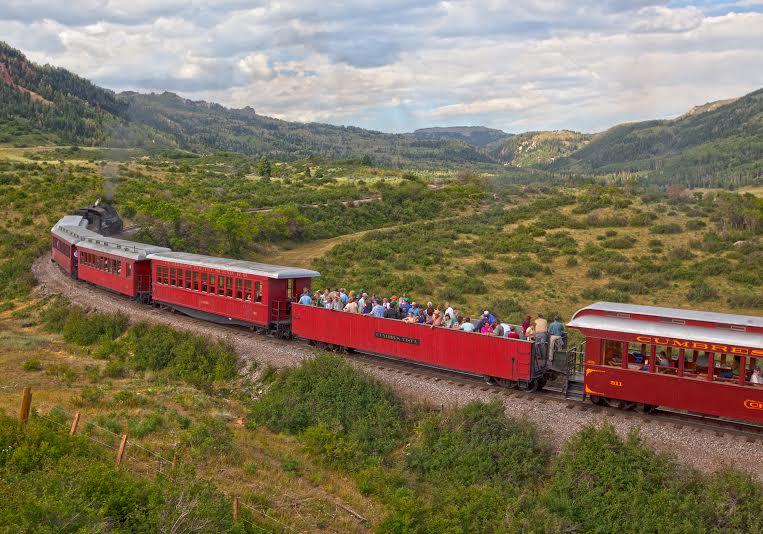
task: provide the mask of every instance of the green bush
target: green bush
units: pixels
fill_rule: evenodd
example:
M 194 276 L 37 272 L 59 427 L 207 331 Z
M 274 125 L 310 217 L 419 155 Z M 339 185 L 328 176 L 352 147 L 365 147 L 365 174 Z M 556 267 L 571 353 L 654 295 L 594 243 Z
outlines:
M 220 419 L 207 416 L 202 416 L 187 430 L 181 434 L 180 445 L 189 449 L 194 456 L 204 456 L 225 455 L 233 452 L 235 445 L 232 431 L 225 421 Z
M 159 413 L 151 413 L 144 416 L 140 421 L 132 420 L 128 421 L 128 432 L 132 437 L 140 438 L 158 430 L 164 425 L 164 418 Z
M 34 358 L 30 358 L 25 361 L 22 366 L 23 370 L 28 371 L 41 371 L 43 367 L 39 360 Z
M 487 404 L 475 401 L 457 410 L 446 418 L 432 416 L 419 423 L 419 441 L 410 449 L 406 462 L 407 466 L 422 479 L 433 483 L 466 485 L 489 482 L 511 485 L 520 484 L 543 473 L 548 455 L 539 442 L 534 430 L 528 424 L 506 417 L 502 402 L 496 401 Z
M 763 309 L 763 293 L 756 291 L 751 291 L 749 292 L 738 292 L 729 294 L 727 298 L 727 302 L 730 306 L 734 307 L 756 309 Z
M 763 503 L 761 487 L 748 476 L 735 473 L 725 473 L 706 478 L 676 465 L 666 456 L 655 453 L 633 434 L 623 442 L 610 425 L 599 429 L 586 427 L 568 441 L 559 457 L 555 459 L 551 477 L 541 496 L 542 501 L 554 512 L 571 520 L 581 532 L 609 532 L 623 529 L 641 532 L 703 532 L 707 531 L 730 532 L 756 532 L 763 529 L 763 515 L 759 514 Z
M 650 232 L 654 234 L 677 234 L 683 231 L 682 227 L 676 223 L 667 223 L 663 224 L 655 225 L 650 228 Z
M 295 368 L 282 370 L 269 389 L 254 405 L 251 414 L 251 421 L 256 424 L 264 424 L 273 430 L 297 434 L 307 433 L 310 446 L 315 452 L 321 448 L 340 451 L 331 458 L 348 454 L 353 455 L 356 448 L 370 461 L 377 460 L 391 452 L 400 442 L 404 434 L 405 426 L 401 402 L 385 387 L 365 373 L 355 368 L 342 359 L 328 355 L 319 355 Z M 352 449 L 349 453 L 341 452 L 348 449 Z
M 710 285 L 703 280 L 697 280 L 691 283 L 687 296 L 688 300 L 693 303 L 702 302 L 719 299 L 719 294 L 716 288 Z
M 692 219 L 687 221 L 686 225 L 686 229 L 691 231 L 698 230 L 705 228 L 707 225 L 704 221 L 696 219 Z
M 511 277 L 505 282 L 504 287 L 508 289 L 517 290 L 528 290 L 530 286 L 524 278 L 516 277 Z
M 628 249 L 632 248 L 636 241 L 635 237 L 623 235 L 625 236 L 612 237 L 604 240 L 601 245 L 606 248 L 613 249 Z

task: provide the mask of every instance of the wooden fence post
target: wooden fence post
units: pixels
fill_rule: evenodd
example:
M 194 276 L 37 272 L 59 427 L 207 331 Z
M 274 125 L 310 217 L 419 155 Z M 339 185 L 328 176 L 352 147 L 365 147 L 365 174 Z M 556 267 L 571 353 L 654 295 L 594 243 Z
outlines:
M 20 406 L 18 418 L 20 422 L 24 423 L 28 422 L 30 412 L 32 396 L 31 387 L 24 387 Z
M 73 435 L 76 433 L 80 416 L 80 412 L 76 412 L 74 419 L 71 426 L 69 434 Z
M 234 495 L 233 500 L 233 518 L 234 522 L 239 522 L 240 506 L 239 497 Z
M 116 454 L 116 465 L 118 466 L 122 464 L 127 440 L 127 434 L 122 435 L 120 444 Z

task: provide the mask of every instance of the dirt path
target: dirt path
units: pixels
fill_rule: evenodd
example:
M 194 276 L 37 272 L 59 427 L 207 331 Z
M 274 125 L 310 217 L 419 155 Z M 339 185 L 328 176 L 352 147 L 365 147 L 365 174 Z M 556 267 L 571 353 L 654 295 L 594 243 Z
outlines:
M 533 422 L 556 451 L 584 425 L 611 424 L 621 436 L 638 430 L 648 446 L 674 455 L 677 460 L 707 472 L 730 466 L 749 472 L 763 482 L 763 472 L 757 467 L 763 464 L 763 448 L 759 440 L 752 442 L 717 431 L 699 430 L 683 426 L 679 428 L 644 417 L 622 414 L 614 410 L 600 410 L 570 408 L 570 403 L 538 397 L 519 397 L 505 390 L 474 386 L 460 386 L 453 381 L 426 379 L 415 374 L 380 368 L 382 365 L 357 364 L 407 399 L 436 406 L 459 406 L 474 400 L 489 401 L 500 398 L 508 415 Z M 61 294 L 74 303 L 89 309 L 110 312 L 120 311 L 129 315 L 132 320 L 165 324 L 178 329 L 229 340 L 245 363 L 244 372 L 251 372 L 253 363 L 278 367 L 293 366 L 316 353 L 310 347 L 296 342 L 287 342 L 224 327 L 135 303 L 122 296 L 112 294 L 66 276 L 46 254 L 34 263 L 33 272 L 40 283 L 36 294 Z

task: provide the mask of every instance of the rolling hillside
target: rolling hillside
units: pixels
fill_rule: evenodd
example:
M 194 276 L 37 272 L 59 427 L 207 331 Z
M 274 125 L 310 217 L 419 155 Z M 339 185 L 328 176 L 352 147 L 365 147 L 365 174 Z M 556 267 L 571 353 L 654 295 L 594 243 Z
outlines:
M 657 120 L 619 125 L 597 135 L 585 146 L 552 164 L 551 169 L 589 174 L 602 174 L 624 171 L 645 173 L 649 178 L 658 181 L 673 180 L 697 183 L 729 176 L 746 175 L 760 176 L 763 171 L 763 88 L 740 98 L 716 105 L 710 104 L 696 108 L 674 120 Z
M 370 161 L 376 164 L 395 167 L 450 168 L 464 165 L 536 179 L 533 173 L 604 175 L 626 172 L 656 183 L 680 182 L 697 185 L 717 185 L 742 178 L 749 184 L 763 175 L 763 89 L 739 98 L 699 106 L 674 120 L 656 120 L 618 125 L 594 136 L 570 131 L 531 132 L 515 135 L 484 127 L 425 128 L 409 134 L 391 134 L 349 126 L 282 121 L 257 114 L 253 108 L 232 109 L 213 103 L 188 100 L 169 92 L 159 94 L 113 93 L 59 67 L 33 65 L 23 54 L 0 41 L 0 143 L 27 146 L 37 144 L 71 144 L 126 147 L 179 148 L 205 153 L 222 150 L 257 156 L 265 154 L 280 160 L 296 160 L 312 156 Z

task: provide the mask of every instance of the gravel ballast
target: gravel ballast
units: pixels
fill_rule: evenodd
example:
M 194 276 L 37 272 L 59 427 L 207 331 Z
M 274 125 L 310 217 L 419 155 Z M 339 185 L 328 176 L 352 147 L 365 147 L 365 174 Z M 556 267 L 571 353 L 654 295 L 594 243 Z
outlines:
M 763 447 L 760 440 L 749 441 L 742 437 L 712 430 L 702 430 L 689 426 L 680 426 L 630 414 L 622 414 L 613 409 L 595 410 L 589 402 L 585 411 L 579 406 L 569 407 L 571 401 L 563 401 L 528 395 L 518 395 L 495 388 L 487 388 L 459 385 L 447 380 L 436 380 L 383 368 L 384 364 L 372 365 L 356 362 L 364 369 L 407 399 L 428 404 L 447 407 L 463 405 L 473 400 L 489 401 L 500 397 L 508 415 L 533 422 L 556 450 L 583 425 L 611 424 L 622 437 L 637 430 L 647 445 L 657 450 L 671 453 L 677 460 L 706 472 L 730 466 L 750 473 L 763 482 L 763 474 L 758 466 L 763 465 Z M 37 291 L 43 294 L 60 294 L 72 302 L 89 309 L 105 312 L 124 312 L 134 321 L 148 321 L 199 334 L 228 339 L 249 369 L 251 363 L 281 367 L 293 366 L 316 353 L 303 343 L 284 341 L 235 330 L 133 302 L 126 298 L 69 278 L 46 254 L 34 263 L 33 272 L 40 284 Z

